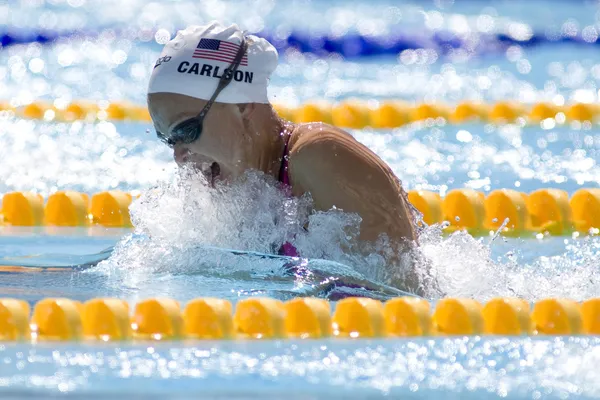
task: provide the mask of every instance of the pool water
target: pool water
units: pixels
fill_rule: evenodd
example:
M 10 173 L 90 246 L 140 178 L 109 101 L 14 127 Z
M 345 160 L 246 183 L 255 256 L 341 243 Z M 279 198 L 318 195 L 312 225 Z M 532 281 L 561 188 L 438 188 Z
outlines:
M 198 180 L 177 170 L 169 150 L 156 139 L 151 124 L 108 122 L 60 123 L 0 115 L 0 192 L 35 190 L 46 197 L 56 190 L 70 189 L 88 193 L 112 189 L 143 192 L 130 208 L 136 231 L 109 229 L 0 227 L 0 257 L 39 255 L 50 261 L 53 254 L 90 255 L 116 245 L 115 255 L 94 268 L 78 271 L 0 273 L 0 297 L 12 297 L 34 302 L 47 297 L 67 297 L 79 300 L 111 296 L 134 302 L 148 297 L 167 296 L 184 302 L 202 295 L 236 300 L 250 296 L 266 296 L 284 299 L 299 295 L 330 296 L 323 284 L 324 278 L 363 279 L 375 285 L 389 285 L 392 273 L 381 266 L 377 257 L 361 257 L 341 251 L 358 222 L 353 216 L 333 211 L 311 216 L 312 231 L 298 236 L 298 246 L 305 257 L 337 261 L 348 268 L 320 270 L 316 277 L 287 276 L 278 263 L 208 251 L 206 246 L 269 253 L 273 244 L 298 229 L 297 223 L 281 223 L 291 212 L 301 214 L 308 208 L 304 200 L 284 200 L 270 181 L 256 173 L 217 194 L 207 192 Z M 597 398 L 600 394 L 597 367 L 600 345 L 597 337 L 458 337 L 409 340 L 218 342 L 117 344 L 0 344 L 0 392 L 4 399 L 59 396 L 106 398 L 194 398 L 200 393 L 209 398 L 376 398 L 384 396 L 415 398 Z M 501 33 L 517 25 L 535 32 L 597 32 L 600 13 L 595 2 L 436 1 L 398 3 L 391 1 L 243 1 L 169 2 L 69 0 L 23 1 L 0 5 L 0 23 L 16 31 L 103 32 L 97 36 L 69 35 L 53 44 L 6 45 L 0 52 L 0 94 L 16 106 L 38 99 L 145 102 L 147 79 L 166 37 L 180 27 L 217 18 L 256 31 L 302 31 L 313 35 L 354 33 L 383 35 L 399 31 L 425 37 L 436 29 L 447 29 L 472 37 L 482 33 Z M 600 58 L 596 45 L 575 45 L 556 42 L 535 46 L 516 46 L 474 54 L 430 52 L 356 58 L 320 57 L 291 50 L 283 52 L 269 92 L 271 100 L 293 106 L 318 98 L 331 102 L 351 97 L 369 100 L 394 98 L 420 102 L 438 101 L 454 104 L 464 100 L 572 103 L 598 101 Z M 486 193 L 502 187 L 528 192 L 541 188 L 560 188 L 572 194 L 579 188 L 598 187 L 600 138 L 596 125 L 579 123 L 495 126 L 481 123 L 458 124 L 416 123 L 390 130 L 349 130 L 355 137 L 382 157 L 400 178 L 406 189 L 426 189 L 444 194 L 451 189 L 469 187 Z M 420 234 L 419 256 L 425 257 L 438 285 L 425 294 L 432 303 L 442 297 L 471 297 L 483 302 L 497 296 L 519 296 L 531 302 L 554 296 L 582 300 L 598 296 L 600 241 L 595 237 L 473 237 L 463 232 L 445 236 L 434 225 Z M 131 40 L 126 31 L 139 33 L 144 40 Z M 395 295 L 386 289 L 375 294 L 383 298 Z
M 597 398 L 598 382 L 593 371 L 598 362 L 600 342 L 596 337 L 568 338 L 525 338 L 517 340 L 487 337 L 437 339 L 352 341 L 348 340 L 317 341 L 172 343 L 125 346 L 55 345 L 27 346 L 19 345 L 0 347 L 4 369 L 11 371 L 2 381 L 4 395 L 22 398 L 41 397 L 52 393 L 70 398 L 142 398 L 146 399 L 231 398 L 301 399 L 352 398 L 440 398 L 461 399 L 506 398 L 538 399 Z

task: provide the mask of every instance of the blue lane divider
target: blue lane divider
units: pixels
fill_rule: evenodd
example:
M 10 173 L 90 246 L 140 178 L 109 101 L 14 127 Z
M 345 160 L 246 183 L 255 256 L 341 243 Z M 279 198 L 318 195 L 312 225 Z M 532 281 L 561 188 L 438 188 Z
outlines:
M 581 35 L 556 37 L 549 37 L 545 34 L 534 34 L 523 41 L 504 33 L 492 34 L 480 34 L 477 41 L 465 40 L 450 32 L 436 32 L 429 35 L 421 35 L 402 33 L 374 37 L 357 34 L 348 34 L 340 37 L 316 36 L 301 32 L 293 32 L 286 37 L 282 38 L 266 30 L 256 34 L 271 42 L 280 51 L 295 47 L 302 52 L 323 55 L 331 53 L 336 53 L 348 58 L 389 55 L 396 55 L 404 50 L 413 49 L 432 49 L 443 56 L 456 49 L 464 49 L 473 54 L 497 53 L 512 45 L 518 45 L 526 47 L 570 43 L 568 44 L 595 45 L 600 43 L 596 38 L 585 38 Z M 91 32 L 81 31 L 42 31 L 11 30 L 0 33 L 0 42 L 3 47 L 19 44 L 26 44 L 36 42 L 43 44 L 50 44 L 56 41 L 82 37 L 95 37 L 101 34 L 103 30 Z M 118 35 L 118 30 L 113 30 Z

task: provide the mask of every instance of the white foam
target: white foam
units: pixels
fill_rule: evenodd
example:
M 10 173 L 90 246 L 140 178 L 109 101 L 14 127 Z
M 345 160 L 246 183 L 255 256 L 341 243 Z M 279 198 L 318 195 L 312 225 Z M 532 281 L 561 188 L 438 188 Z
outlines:
M 430 263 L 426 271 L 437 281 L 438 287 L 428 286 L 425 296 L 431 298 L 447 296 L 475 298 L 483 302 L 497 296 L 518 297 L 533 301 L 550 297 L 563 297 L 578 300 L 583 300 L 600 295 L 600 288 L 597 283 L 600 278 L 597 261 L 600 250 L 600 242 L 597 237 L 588 237 L 572 241 L 560 255 L 536 257 L 528 262 L 523 260 L 522 250 L 535 244 L 531 239 L 512 241 L 514 247 L 503 256 L 495 260 L 492 254 L 494 248 L 502 238 L 498 238 L 490 244 L 488 238 L 474 238 L 465 232 L 457 232 L 447 237 L 439 236 L 439 227 L 430 227 L 421 236 L 421 244 L 419 251 Z M 545 250 L 551 246 L 545 245 Z M 543 239 L 549 241 L 554 239 Z
M 598 295 L 596 264 L 600 243 L 594 238 L 577 240 L 568 246 L 564 254 L 534 259 L 528 263 L 519 258 L 520 247 L 530 246 L 533 241 L 515 241 L 514 246 L 502 257 L 494 259 L 493 252 L 496 246 L 505 245 L 500 237 L 491 242 L 489 238 L 475 238 L 462 231 L 445 237 L 438 225 L 428 227 L 419 233 L 419 247 L 406 254 L 402 263 L 393 267 L 383 267 L 385 254 L 391 250 L 384 240 L 369 246 L 370 253 L 363 255 L 367 247 L 357 245 L 356 240 L 359 233 L 360 217 L 334 209 L 326 212 L 311 212 L 311 198 L 286 198 L 275 182 L 259 173 L 252 172 L 230 186 L 219 185 L 216 190 L 207 188 L 203 176 L 183 169 L 175 180 L 150 190 L 132 205 L 131 212 L 137 235 L 146 236 L 142 241 L 130 236 L 119 244 L 112 258 L 100 266 L 105 270 L 129 274 L 129 285 L 150 279 L 157 273 L 188 273 L 244 279 L 245 273 L 264 274 L 267 279 L 276 279 L 271 264 L 241 259 L 234 261 L 205 252 L 204 246 L 271 253 L 276 253 L 279 246 L 287 240 L 295 245 L 303 257 L 325 259 L 343 263 L 369 279 L 406 289 L 403 283 L 407 276 L 407 266 L 416 263 L 418 276 L 425 286 L 422 290 L 425 297 L 434 299 L 446 296 L 469 297 L 484 301 L 496 296 L 518 296 L 534 301 L 541 298 L 556 296 L 583 299 Z M 308 232 L 302 228 L 309 221 Z

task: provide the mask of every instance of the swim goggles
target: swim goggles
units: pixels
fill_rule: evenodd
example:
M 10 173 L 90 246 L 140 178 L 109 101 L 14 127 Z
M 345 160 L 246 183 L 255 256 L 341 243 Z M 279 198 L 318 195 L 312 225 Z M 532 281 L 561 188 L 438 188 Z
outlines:
M 217 87 L 211 98 L 197 116 L 186 120 L 178 124 L 167 134 L 156 131 L 158 138 L 169 146 L 173 146 L 177 143 L 182 143 L 189 144 L 195 141 L 201 136 L 203 128 L 203 121 L 211 107 L 222 90 L 226 88 L 233 78 L 247 49 L 247 43 L 244 37 L 242 37 L 242 42 L 234 60 L 226 70 L 231 72 L 229 74 L 225 73 L 221 76 Z

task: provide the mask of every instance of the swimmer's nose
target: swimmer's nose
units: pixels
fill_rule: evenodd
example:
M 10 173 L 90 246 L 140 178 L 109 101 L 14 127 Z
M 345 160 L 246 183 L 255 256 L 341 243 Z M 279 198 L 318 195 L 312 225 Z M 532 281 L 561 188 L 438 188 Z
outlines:
M 174 157 L 175 161 L 179 164 L 184 163 L 187 161 L 187 157 L 188 157 L 190 153 L 189 149 L 183 146 L 177 145 L 175 145 L 174 150 Z

